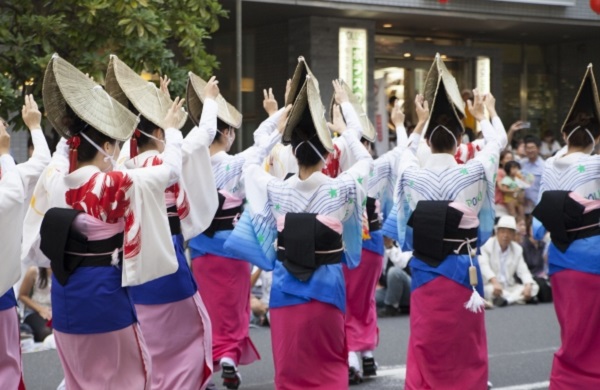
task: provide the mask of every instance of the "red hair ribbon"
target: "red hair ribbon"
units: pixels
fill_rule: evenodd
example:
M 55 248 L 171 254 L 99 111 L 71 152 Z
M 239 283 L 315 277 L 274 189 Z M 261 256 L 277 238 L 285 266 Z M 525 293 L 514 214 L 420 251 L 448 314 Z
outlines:
M 76 136 L 73 136 L 67 140 L 67 144 L 69 147 L 69 162 L 70 166 L 69 169 L 69 173 L 71 173 L 75 170 L 77 165 L 78 153 L 77 148 L 78 148 L 80 144 L 80 140 L 79 136 L 75 135 Z
M 139 129 L 136 129 L 133 134 L 130 140 L 130 158 L 134 158 L 138 155 L 137 140 L 140 136 L 140 134 L 141 134 Z

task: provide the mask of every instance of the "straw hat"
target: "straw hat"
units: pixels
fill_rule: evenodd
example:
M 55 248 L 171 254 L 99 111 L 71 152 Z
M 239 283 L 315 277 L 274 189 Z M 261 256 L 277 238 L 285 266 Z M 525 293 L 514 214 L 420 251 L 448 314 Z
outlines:
M 350 102 L 357 114 L 362 128 L 362 136 L 371 142 L 375 142 L 376 138 L 376 134 L 375 129 L 367 114 L 363 111 L 363 106 L 359 100 L 354 94 L 348 84 L 341 80 L 340 81 L 341 85 L 347 93 Z M 335 93 L 332 97 L 330 105 L 330 116 L 333 121 L 333 110 L 335 102 Z
M 289 114 L 288 120 L 282 136 L 282 143 L 287 144 L 291 142 L 293 132 L 297 130 L 297 126 L 303 118 L 308 117 L 313 124 L 317 135 L 320 141 L 329 152 L 333 152 L 334 148 L 330 132 L 325 119 L 325 110 L 319 93 L 317 80 L 312 75 L 307 75 L 305 80 L 296 98 Z M 304 135 L 310 138 L 309 134 Z
M 315 84 L 318 92 L 319 88 L 318 81 L 308 66 L 303 56 L 298 56 L 298 63 L 294 71 L 291 81 L 290 86 L 290 90 L 288 94 L 285 106 L 287 106 L 294 103 L 297 98 L 300 91 L 308 75 L 313 78 Z
M 43 101 L 47 116 L 53 126 L 60 135 L 66 138 L 71 138 L 74 134 L 63 123 L 63 119 L 67 113 L 67 105 L 71 108 L 77 116 L 97 130 L 109 137 L 121 141 L 125 141 L 130 137 L 139 122 L 138 118 L 124 106 L 114 99 L 101 87 L 67 61 L 54 54 L 47 67 L 43 83 Z
M 597 85 L 595 79 L 593 71 L 593 65 L 590 63 L 587 68 L 581 84 L 576 96 L 563 125 L 560 131 L 564 132 L 572 130 L 566 128 L 567 124 L 574 120 L 577 114 L 581 113 L 585 113 L 593 116 L 592 121 L 600 124 L 600 102 Z
M 443 115 L 449 116 L 456 126 L 464 131 L 464 126 L 461 119 L 465 117 L 465 106 L 459 89 L 455 79 L 448 70 L 438 53 L 435 57 L 434 61 L 427 75 L 425 83 L 424 98 L 428 102 L 430 110 L 430 116 L 424 137 L 428 138 L 430 133 L 437 125 L 436 119 Z
M 188 109 L 190 117 L 196 126 L 198 125 L 203 106 L 204 98 L 203 93 L 207 82 L 192 72 L 189 72 L 189 76 L 186 95 Z M 243 116 L 235 107 L 227 102 L 221 94 L 219 94 L 216 99 L 218 107 L 217 115 L 220 120 L 237 129 L 241 127 Z
M 164 128 L 163 121 L 173 102 L 169 96 L 158 88 L 154 83 L 146 81 L 122 61 L 115 55 L 111 55 L 108 70 L 106 75 L 105 84 L 107 92 L 120 103 L 127 107 L 129 101 L 133 105 L 138 112 L 155 125 L 160 128 Z M 183 108 L 177 128 L 182 128 L 187 119 L 187 114 Z

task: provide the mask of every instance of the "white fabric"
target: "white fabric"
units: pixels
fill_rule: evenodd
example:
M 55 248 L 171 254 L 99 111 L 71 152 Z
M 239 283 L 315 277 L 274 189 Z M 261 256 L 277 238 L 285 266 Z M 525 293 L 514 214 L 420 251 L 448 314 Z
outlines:
M 531 284 L 535 283 L 531 274 L 523 257 L 523 249 L 517 242 L 511 242 L 504 255 L 505 261 L 501 261 L 502 253 L 496 237 L 491 237 L 481 248 L 481 252 L 479 260 L 481 271 L 485 285 L 490 284 L 490 280 L 495 277 L 500 281 L 504 278 L 503 286 L 508 288 L 516 285 L 517 282 L 514 276 L 517 275 L 523 284 Z M 503 262 L 506 272 L 502 272 Z
M 130 185 L 119 188 L 123 194 L 120 202 L 113 202 L 107 206 L 115 209 L 125 206 L 133 218 L 125 232 L 125 251 L 123 263 L 122 286 L 138 285 L 175 272 L 178 267 L 171 239 L 168 221 L 166 213 L 164 192 L 167 187 L 178 181 L 181 170 L 181 151 L 182 137 L 180 132 L 174 129 L 166 129 L 166 146 L 162 165 L 128 171 L 123 174 L 123 182 L 130 182 Z M 114 185 L 113 173 L 103 173 L 93 165 L 80 168 L 68 175 L 68 161 L 66 148 L 59 147 L 51 162 L 42 175 L 35 189 L 31 204 L 26 214 L 21 258 L 25 266 L 31 265 L 49 267 L 49 261 L 39 248 L 40 242 L 39 232 L 43 218 L 47 210 L 52 207 L 68 207 L 65 195 L 69 190 L 80 188 L 85 185 L 94 184 L 90 189 L 89 197 L 103 199 L 106 195 L 105 186 Z M 99 219 L 104 220 L 108 217 L 104 214 Z
M 274 146 L 269 155 L 265 158 L 264 165 L 266 171 L 275 177 L 283 180 L 288 173 L 298 173 L 299 168 L 298 167 L 297 161 L 292 151 L 291 145 L 284 145 L 279 143 Z
M 9 155 L 12 164 L 2 164 L 2 177 L 0 181 L 0 214 L 4 222 L 0 228 L 0 285 L 0 296 L 7 292 L 19 280 L 21 272 L 20 260 L 20 247 L 23 231 L 23 220 L 27 202 L 41 173 L 50 160 L 50 152 L 43 133 L 40 129 L 33 129 L 31 133 L 34 150 L 32 157 L 25 163 L 16 165 Z

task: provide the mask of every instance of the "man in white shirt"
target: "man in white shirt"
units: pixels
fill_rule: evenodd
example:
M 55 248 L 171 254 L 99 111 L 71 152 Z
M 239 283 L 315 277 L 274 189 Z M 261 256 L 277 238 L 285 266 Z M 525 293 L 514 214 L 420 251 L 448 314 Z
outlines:
M 496 235 L 492 237 L 482 246 L 479 260 L 484 283 L 484 289 L 485 299 L 493 302 L 495 306 L 504 306 L 515 303 L 526 303 L 537 296 L 539 287 L 533 278 L 524 260 L 522 247 L 514 241 L 517 228 L 515 217 L 510 216 L 502 216 L 496 226 Z

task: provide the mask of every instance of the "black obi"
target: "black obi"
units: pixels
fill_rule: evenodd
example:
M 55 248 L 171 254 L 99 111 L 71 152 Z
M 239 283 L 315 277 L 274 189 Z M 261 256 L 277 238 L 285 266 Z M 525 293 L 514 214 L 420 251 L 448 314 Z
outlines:
M 437 267 L 450 254 L 468 254 L 470 245 L 466 242 L 474 244 L 477 238 L 477 228 L 469 229 L 460 229 L 459 226 L 463 213 L 455 208 L 449 206 L 450 201 L 419 201 L 407 224 L 413 228 L 413 255 L 430 266 Z
M 571 243 L 575 240 L 600 235 L 600 210 L 595 210 L 584 214 L 585 207 L 581 204 L 573 199 L 569 195 L 570 191 L 545 191 L 539 203 L 532 212 L 532 215 L 539 220 L 550 233 L 553 244 L 563 253 L 567 250 Z
M 119 263 L 122 263 L 123 253 L 124 232 L 119 233 L 107 239 L 96 241 L 89 241 L 83 234 L 72 228 L 73 221 L 81 211 L 68 208 L 52 208 L 45 214 L 40 231 L 40 250 L 51 260 L 51 268 L 56 279 L 64 286 L 67 282 L 69 277 L 79 267 L 89 267 L 112 266 L 114 249 L 118 249 Z
M 167 208 L 167 212 L 169 224 L 171 235 L 176 235 L 181 234 L 182 230 L 181 229 L 181 222 L 178 213 L 177 207 L 176 206 L 172 206 Z
M 366 209 L 368 221 L 369 231 L 373 232 L 381 229 L 381 222 L 378 214 L 376 211 L 376 199 L 371 197 L 367 197 Z
M 336 264 L 341 262 L 344 247 L 343 246 L 342 236 L 317 220 L 317 214 L 307 213 L 286 213 L 285 218 L 284 229 L 278 233 L 277 244 L 277 259 L 282 262 L 287 271 L 301 281 L 307 281 L 321 265 Z
M 242 205 L 227 210 L 223 210 L 224 203 L 226 199 L 225 196 L 218 192 L 219 205 L 211 224 L 211 225 L 202 233 L 211 238 L 213 237 L 217 231 L 228 230 L 232 230 L 234 227 L 234 222 L 239 215 L 240 215 L 242 211 Z

